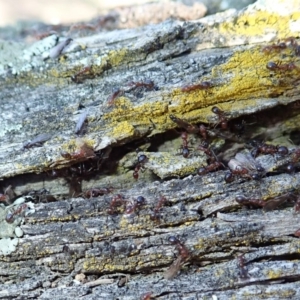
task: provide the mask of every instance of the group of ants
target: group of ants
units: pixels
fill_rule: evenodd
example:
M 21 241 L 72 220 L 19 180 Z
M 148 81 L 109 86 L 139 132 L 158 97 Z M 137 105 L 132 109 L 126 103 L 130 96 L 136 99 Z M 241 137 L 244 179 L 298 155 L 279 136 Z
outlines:
M 182 143 L 180 154 L 187 159 L 192 155 L 188 139 L 189 134 L 200 135 L 202 142 L 197 146 L 197 150 L 202 151 L 207 157 L 207 165 L 198 168 L 197 174 L 201 176 L 223 168 L 228 170 L 224 179 L 226 183 L 230 183 L 239 178 L 243 180 L 259 180 L 266 175 L 266 171 L 256 160 L 257 155 L 272 155 L 278 158 L 288 157 L 288 162 L 285 167 L 286 172 L 293 173 L 297 170 L 300 157 L 300 148 L 289 150 L 286 146 L 274 145 L 260 141 L 252 140 L 250 144 L 251 151 L 238 152 L 228 163 L 228 169 L 211 148 L 211 140 L 217 137 L 226 139 L 229 135 L 225 133 L 230 131 L 227 113 L 215 106 L 211 109 L 218 121 L 213 127 L 202 124 L 194 125 L 173 115 L 168 116 L 182 130 L 181 135 Z M 263 208 L 265 210 L 273 209 L 290 200 L 294 203 L 294 208 L 296 212 L 300 211 L 300 197 L 296 196 L 292 191 L 283 195 L 267 200 L 247 198 L 242 195 L 236 197 L 236 201 L 242 206 Z M 142 195 L 131 201 L 126 201 L 123 195 L 117 193 L 111 199 L 107 213 L 111 215 L 117 214 L 122 211 L 126 215 L 130 216 L 146 204 L 146 199 Z M 187 247 L 175 235 L 168 238 L 169 243 L 175 246 L 179 254 L 177 258 L 167 270 L 164 275 L 167 280 L 175 277 L 183 264 L 189 260 L 191 256 Z M 291 45 L 296 55 L 300 55 L 300 48 L 295 39 L 291 37 L 272 45 L 263 48 L 262 51 L 267 54 L 273 51 L 279 52 Z M 62 157 L 73 161 L 82 158 L 97 158 L 97 154 L 84 144 L 79 151 L 72 153 L 61 153 Z M 19 216 L 24 216 L 27 208 L 26 203 L 22 203 L 8 211 L 6 218 L 7 223 L 12 223 Z M 105 195 L 113 192 L 113 188 L 92 188 L 75 196 L 82 196 L 87 199 Z M 139 172 L 144 170 L 149 159 L 145 154 L 139 154 L 133 173 L 133 178 L 137 180 L 139 176 Z M 269 62 L 266 67 L 272 71 L 289 71 L 297 67 L 293 64 L 284 64 Z M 166 197 L 161 196 L 150 217 L 153 221 L 157 221 L 161 218 L 160 211 L 167 202 Z M 34 140 L 24 144 L 24 150 L 35 146 L 39 146 L 52 137 L 46 134 L 41 134 Z M 50 199 L 55 200 L 45 188 L 40 191 L 31 191 L 27 196 L 31 199 Z M 0 196 L 0 201 L 9 205 L 16 197 L 10 185 Z M 203 82 L 196 85 L 182 87 L 182 92 L 189 92 L 196 89 L 208 89 L 212 87 L 211 82 Z M 238 261 L 241 278 L 248 278 L 244 257 L 240 254 Z M 130 83 L 130 86 L 152 89 L 155 87 L 152 81 Z M 87 114 L 81 114 L 74 133 L 80 132 L 87 119 Z M 113 105 L 116 98 L 123 94 L 123 90 L 118 89 L 108 98 L 108 106 Z M 83 167 L 85 163 L 80 163 L 78 168 L 74 168 L 76 175 L 80 175 L 84 172 Z M 239 134 L 243 133 L 245 124 L 241 123 L 237 127 Z M 143 299 L 151 299 L 151 293 L 147 293 Z M 56 175 L 62 172 L 62 176 L 66 177 L 65 171 L 56 171 Z M 300 238 L 300 229 L 293 234 Z M 88 70 L 87 69 L 77 74 L 76 78 Z M 238 136 L 233 138 L 230 134 L 230 139 L 239 140 Z

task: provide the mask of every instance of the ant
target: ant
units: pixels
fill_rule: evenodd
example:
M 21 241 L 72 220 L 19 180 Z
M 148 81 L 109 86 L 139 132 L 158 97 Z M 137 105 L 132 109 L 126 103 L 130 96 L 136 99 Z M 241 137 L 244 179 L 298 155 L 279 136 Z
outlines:
M 300 237 L 300 229 L 296 230 L 293 234 L 298 237 Z
M 169 115 L 170 119 L 174 122 L 180 127 L 185 129 L 188 133 L 197 133 L 199 132 L 199 128 L 195 125 L 193 125 L 187 122 L 182 119 L 178 118 L 177 117 L 173 115 Z
M 197 171 L 198 175 L 204 175 L 210 172 L 214 171 L 218 169 L 222 166 L 224 165 L 220 162 L 218 161 L 214 161 L 216 162 L 213 162 L 205 167 L 200 167 Z
M 181 135 L 181 136 L 183 143 L 181 151 L 182 155 L 184 158 L 188 158 L 188 157 L 190 153 L 188 146 L 188 142 L 187 139 L 188 135 L 187 132 L 183 132 Z
M 148 157 L 146 155 L 142 154 L 138 156 L 138 162 L 134 170 L 133 175 L 134 179 L 136 179 L 136 181 L 139 177 L 139 173 L 140 169 L 142 169 L 143 168 L 145 163 L 148 161 Z
M 249 178 L 255 180 L 259 180 L 265 171 L 263 167 L 258 164 L 250 153 L 247 152 L 245 153 L 238 152 L 235 156 L 236 157 L 229 160 L 228 165 L 230 172 L 225 175 L 225 181 L 228 183 L 232 182 L 235 178 L 235 174 L 245 178 Z
M 135 198 L 133 205 L 131 204 L 127 206 L 125 210 L 125 214 L 131 214 L 141 207 L 141 206 L 145 205 L 146 201 L 144 197 L 142 196 L 138 196 L 136 200 Z
M 295 202 L 294 208 L 295 212 L 299 212 L 300 210 L 300 197 L 298 196 L 296 201 Z
M 73 24 L 72 27 L 71 25 L 69 30 L 68 33 L 69 33 L 73 30 L 81 30 L 85 29 L 94 31 L 95 29 L 96 31 L 96 27 L 91 24 L 86 24 L 82 23 L 84 24 Z
M 286 170 L 288 173 L 292 173 L 295 172 L 296 167 L 296 163 L 299 161 L 300 155 L 300 148 L 292 150 L 291 157 L 290 156 L 291 162 L 286 166 Z
M 273 51 L 273 50 L 277 52 L 281 52 L 279 51 L 286 49 L 287 47 L 286 43 L 282 42 L 278 42 L 277 44 L 273 44 L 265 47 L 262 49 L 262 53 L 263 51 L 266 55 L 267 54 Z
M 76 74 L 71 76 L 71 80 L 76 83 L 83 83 L 82 78 L 84 74 L 90 72 L 92 70 L 91 66 L 87 66 L 83 68 L 78 72 Z
M 208 159 L 208 164 L 211 164 L 217 161 L 218 160 L 215 154 L 212 149 L 209 148 L 209 146 L 208 142 L 204 141 L 201 145 L 199 145 L 197 149 L 202 151 L 207 155 Z
M 199 126 L 199 132 L 203 139 L 203 140 L 207 140 L 208 136 L 207 127 L 206 129 L 205 125 L 201 124 Z
M 171 244 L 175 245 L 179 253 L 179 255 L 178 257 L 166 271 L 164 274 L 164 278 L 167 279 L 171 279 L 175 277 L 180 269 L 182 265 L 190 256 L 190 254 L 188 250 L 185 245 L 178 240 L 175 236 L 170 236 L 168 239 Z
M 13 223 L 15 219 L 16 214 L 17 215 L 21 215 L 21 213 L 25 213 L 25 211 L 28 207 L 29 206 L 25 203 L 24 203 L 20 205 L 19 206 L 16 210 L 12 211 L 14 212 L 10 212 L 6 215 L 5 219 L 7 223 Z
M 268 62 L 266 66 L 267 68 L 268 69 L 274 71 L 278 70 L 279 71 L 290 71 L 297 68 L 295 64 L 293 63 L 281 64 L 281 62 L 277 62 L 277 63 L 270 61 L 272 62 Z
M 212 107 L 212 112 L 217 115 L 219 119 L 219 123 L 216 125 L 221 124 L 221 129 L 226 130 L 228 127 L 228 121 L 225 115 L 224 111 L 223 111 L 217 107 L 216 106 Z
M 116 207 L 118 207 L 125 204 L 125 202 L 124 197 L 120 194 L 118 194 L 114 196 L 111 200 L 109 209 L 107 210 L 108 214 L 112 214 L 116 213 Z
M 209 81 L 205 81 L 198 84 L 192 85 L 187 85 L 181 88 L 181 91 L 184 92 L 188 92 L 199 89 L 201 90 L 205 90 L 211 88 L 212 86 L 212 85 Z
M 259 199 L 255 199 L 247 198 L 242 195 L 236 197 L 236 201 L 241 205 L 249 206 L 262 207 L 264 211 L 268 211 L 272 210 L 276 208 L 285 202 L 290 198 L 294 198 L 295 196 L 290 192 L 281 195 L 273 198 L 266 201 Z
M 157 204 L 154 209 L 153 214 L 151 216 L 152 221 L 154 219 L 158 220 L 160 216 L 159 217 L 158 213 L 162 207 L 167 201 L 167 198 L 163 196 L 161 196 Z
M 8 197 L 8 196 L 0 193 L 0 201 L 2 202 L 6 202 Z
M 295 163 L 299 161 L 300 157 L 300 148 L 296 149 L 292 152 L 291 158 L 293 163 Z
M 50 195 L 50 191 L 44 188 L 37 190 L 24 191 L 22 194 L 22 196 L 29 197 L 36 202 L 52 202 L 56 201 L 56 198 L 54 196 Z
M 103 196 L 103 195 L 111 193 L 113 190 L 114 189 L 110 187 L 108 188 L 93 188 L 89 190 L 85 191 L 83 195 L 84 197 L 89 199 L 90 198 L 101 196 Z
M 245 257 L 244 259 L 244 254 L 242 254 L 237 257 L 238 263 L 238 265 L 240 269 L 240 278 L 243 279 L 247 279 L 249 278 L 248 271 L 247 267 L 245 266 L 246 264 Z
M 278 52 L 287 48 L 287 44 L 285 43 L 289 42 L 291 46 L 295 49 L 296 49 L 298 45 L 294 37 L 289 37 L 285 39 L 282 42 L 278 41 L 277 44 L 273 44 L 265 47 L 261 51 L 267 54 L 273 51 Z
M 4 194 L 0 193 L 0 202 L 5 202 L 7 204 L 11 204 L 16 197 L 16 194 L 13 189 L 12 185 L 9 185 L 8 187 L 4 189 Z
M 71 153 L 64 151 L 61 152 L 61 156 L 66 159 L 71 160 L 77 160 L 85 158 L 86 159 L 90 158 L 94 158 L 96 156 L 92 148 L 87 145 L 84 143 L 83 143 L 78 151 Z
M 297 44 L 294 48 L 296 57 L 297 56 L 300 56 L 300 46 L 298 45 Z
M 279 154 L 280 156 L 284 156 L 289 154 L 289 151 L 287 147 L 283 146 L 275 146 L 270 144 L 262 143 L 260 144 L 255 141 L 252 142 L 255 144 L 256 144 L 256 148 L 250 153 L 255 157 L 259 154 L 272 154 L 270 155 Z
M 190 256 L 190 254 L 187 248 L 183 243 L 179 241 L 179 239 L 174 236 L 170 236 L 168 239 L 169 242 L 173 245 L 175 245 L 179 253 L 179 255 L 182 259 L 183 261 L 188 259 Z
M 124 91 L 121 89 L 115 89 L 112 93 L 108 98 L 107 101 L 107 105 L 109 106 L 113 105 L 115 100 L 122 95 L 123 95 Z
M 143 300 L 150 300 L 152 297 L 152 292 L 147 292 L 147 293 L 142 295 L 140 299 Z
M 208 147 L 208 143 L 205 142 L 203 143 L 200 145 L 199 145 L 197 149 L 203 151 L 209 158 L 213 158 L 214 156 L 214 155 L 213 151 L 209 148 Z
M 173 115 L 169 115 L 170 119 L 178 125 L 178 127 L 180 127 L 184 129 L 189 133 L 200 133 L 200 134 L 204 140 L 206 140 L 208 136 L 208 132 L 206 127 L 203 124 L 199 125 L 199 128 L 197 125 L 193 125 L 187 122 L 182 119 L 178 118 L 177 117 Z
M 38 34 L 39 33 L 33 34 L 33 37 L 37 40 L 41 40 L 51 35 L 57 34 L 57 32 L 53 30 L 51 30 L 51 31 Z
M 246 198 L 245 196 L 241 195 L 238 196 L 237 195 L 235 199 L 240 205 L 245 206 L 252 206 L 261 208 L 262 207 L 265 205 L 265 201 L 260 199 L 250 198 Z
M 138 87 L 144 87 L 150 90 L 152 90 L 154 87 L 154 82 L 148 79 L 144 80 L 146 81 L 140 81 L 136 82 L 132 81 L 127 84 L 134 89 L 136 89 Z
M 269 211 L 274 209 L 278 207 L 279 206 L 284 203 L 291 198 L 291 199 L 295 199 L 295 195 L 291 192 L 288 192 L 284 194 L 273 198 L 267 201 L 266 202 L 263 208 L 265 211 Z

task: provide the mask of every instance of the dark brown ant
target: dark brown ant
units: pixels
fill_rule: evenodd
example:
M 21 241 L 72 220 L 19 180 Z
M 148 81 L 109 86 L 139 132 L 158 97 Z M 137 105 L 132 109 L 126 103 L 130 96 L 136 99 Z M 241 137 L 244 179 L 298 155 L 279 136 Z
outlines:
M 185 129 L 188 133 L 197 133 L 199 132 L 199 128 L 195 125 L 193 125 L 187 122 L 182 119 L 178 118 L 177 117 L 173 115 L 169 115 L 170 119 L 174 122 L 181 128 Z
M 282 40 L 284 41 L 278 41 L 277 44 L 273 44 L 262 48 L 262 52 L 266 53 L 267 54 L 273 51 L 275 52 L 279 52 L 287 48 L 288 45 L 285 43 L 290 43 L 290 44 L 294 49 L 297 47 L 297 43 L 294 37 L 289 37 L 285 39 Z
M 153 213 L 150 218 L 153 220 L 156 219 L 154 220 L 159 220 L 160 217 L 159 214 L 158 214 L 163 205 L 166 203 L 167 199 L 166 197 L 162 196 L 161 196 L 158 202 L 153 211 Z
M 267 68 L 268 69 L 274 71 L 278 70 L 279 71 L 290 71 L 295 69 L 298 67 L 293 63 L 281 64 L 281 62 L 277 62 L 277 63 L 270 61 L 272 62 L 268 62 L 266 66 Z
M 290 163 L 286 165 L 286 172 L 291 174 L 295 172 L 296 167 L 294 163 Z
M 205 167 L 201 167 L 197 170 L 197 174 L 200 175 L 204 175 L 210 172 L 215 171 L 221 167 L 224 166 L 221 162 L 217 161 L 213 162 Z
M 220 124 L 222 129 L 225 130 L 228 128 L 228 121 L 225 115 L 224 111 L 223 111 L 217 107 L 215 105 L 212 109 L 212 112 L 217 115 L 219 119 L 219 123 L 216 125 Z
M 144 87 L 150 90 L 154 89 L 154 82 L 148 79 L 144 80 L 146 81 L 138 81 L 136 82 L 132 81 L 128 83 L 129 86 L 135 89 L 135 88 L 140 87 Z
M 134 203 L 127 206 L 125 210 L 125 214 L 129 215 L 133 213 L 138 209 L 140 209 L 144 204 L 145 206 L 146 201 L 144 197 L 142 196 L 138 196 L 134 201 Z
M 148 157 L 146 155 L 142 154 L 138 156 L 138 162 L 134 170 L 133 175 L 134 179 L 136 179 L 136 181 L 139 177 L 139 173 L 140 169 L 142 169 L 143 168 L 145 163 L 148 161 Z
M 5 202 L 7 205 L 12 204 L 13 201 L 16 197 L 16 195 L 13 189 L 12 185 L 9 185 L 8 187 L 4 189 L 4 194 L 0 193 L 0 202 Z
M 182 119 L 178 118 L 177 117 L 173 115 L 169 115 L 170 119 L 178 125 L 178 127 L 185 129 L 188 133 L 200 133 L 200 134 L 204 140 L 206 140 L 208 136 L 208 132 L 206 127 L 202 124 L 199 125 L 199 128 L 197 125 L 193 125 L 187 122 Z
M 5 219 L 7 223 L 13 223 L 15 219 L 16 216 L 19 215 L 20 215 L 25 212 L 25 211 L 28 207 L 29 206 L 25 203 L 24 203 L 20 205 L 19 206 L 19 207 L 12 212 L 10 212 L 6 215 Z
M 90 72 L 92 70 L 91 66 L 87 66 L 83 68 L 78 72 L 76 74 L 71 76 L 71 80 L 76 83 L 81 83 L 83 82 L 81 77 L 84 77 L 81 75 L 85 75 L 83 74 Z
M 171 265 L 164 273 L 164 278 L 168 280 L 173 279 L 178 273 L 180 269 L 184 262 L 181 256 L 178 256 L 177 258 Z
M 14 213 L 10 213 L 10 212 L 6 215 L 5 219 L 7 223 L 13 223 L 14 221 L 14 217 L 15 217 Z
M 181 91 L 184 92 L 188 92 L 200 89 L 200 90 L 204 90 L 208 89 L 212 87 L 212 84 L 210 82 L 206 81 L 202 82 L 198 84 L 192 85 L 187 85 L 181 88 Z
M 107 210 L 108 214 L 115 214 L 116 212 L 116 208 L 122 205 L 125 205 L 126 201 L 125 201 L 123 196 L 119 194 L 118 194 L 114 196 L 111 200 L 109 209 Z
M 230 171 L 230 172 L 225 175 L 225 181 L 228 183 L 232 182 L 235 178 L 235 174 L 236 175 L 247 178 L 256 180 L 256 177 L 254 177 L 250 176 L 249 171 L 248 169 L 241 167 L 235 169 Z
M 300 229 L 299 229 L 295 231 L 294 234 L 295 236 L 300 237 Z
M 300 158 L 300 148 L 299 148 L 292 150 L 290 158 L 290 162 L 291 163 L 287 164 L 286 168 L 286 172 L 290 173 L 294 173 Z
M 179 255 L 182 259 L 183 261 L 188 259 L 190 256 L 190 254 L 187 248 L 183 243 L 179 241 L 179 239 L 174 236 L 170 236 L 168 239 L 169 242 L 173 245 L 175 245 L 179 253 Z
M 113 188 L 111 187 L 107 188 L 93 188 L 88 190 L 83 193 L 84 198 L 88 198 L 87 199 L 96 197 L 111 193 L 113 190 Z
M 259 154 L 272 154 L 270 155 L 279 154 L 280 156 L 284 156 L 289 154 L 289 151 L 287 147 L 283 146 L 275 146 L 270 144 L 262 143 L 258 143 L 255 141 L 252 142 L 255 144 L 256 144 L 256 148 L 250 153 L 255 157 Z
M 261 207 L 265 210 L 263 211 L 268 211 L 272 210 L 276 208 L 285 202 L 290 198 L 294 198 L 295 197 L 293 193 L 289 192 L 282 195 L 266 200 L 247 198 L 242 195 L 236 196 L 236 200 L 240 205 L 247 206 Z
M 295 53 L 296 56 L 300 56 L 300 45 L 297 45 L 294 47 Z
M 203 152 L 212 160 L 216 160 L 215 157 L 215 156 L 213 152 L 209 147 L 208 149 L 208 144 L 205 143 L 204 145 L 200 145 L 196 148 L 199 150 Z
M 284 203 L 289 199 L 294 199 L 295 197 L 295 195 L 291 192 L 289 192 L 284 194 L 270 199 L 266 201 L 263 207 L 264 211 L 269 211 L 275 209 Z
M 208 136 L 207 128 L 202 124 L 200 124 L 199 127 L 199 132 L 203 139 L 206 140 L 207 140 Z
M 184 262 L 188 260 L 190 256 L 190 254 L 188 250 L 185 245 L 178 240 L 175 236 L 170 236 L 168 239 L 171 244 L 175 245 L 179 253 L 179 254 L 178 258 L 174 261 L 170 267 L 165 271 L 164 276 L 165 279 L 171 279 L 175 277 L 180 269 Z
M 147 293 L 142 295 L 140 299 L 141 300 L 151 300 L 152 296 L 152 292 L 147 292 Z
M 124 91 L 121 89 L 115 89 L 109 97 L 108 96 L 107 102 L 107 106 L 111 106 L 113 105 L 115 100 L 122 95 L 123 95 Z
M 187 141 L 188 136 L 187 132 L 182 132 L 181 136 L 183 143 L 181 151 L 181 153 L 184 158 L 188 158 L 188 157 L 190 153 L 188 145 L 188 139 Z
M 86 29 L 88 30 L 95 31 L 97 27 L 92 25 L 93 24 L 72 24 L 74 25 L 70 26 L 70 28 L 68 32 L 68 33 L 72 31 L 73 30 L 82 30 Z
M 297 214 L 300 210 L 300 197 L 298 196 L 295 202 L 294 209 L 296 213 L 297 211 Z
M 37 40 L 41 40 L 51 35 L 57 34 L 57 32 L 53 30 L 52 30 L 48 32 L 40 33 L 39 34 L 37 33 L 32 36 Z
M 277 44 L 274 44 L 267 46 L 262 49 L 262 53 L 263 51 L 266 55 L 267 54 L 273 51 L 278 52 L 279 52 L 287 48 L 287 45 L 283 42 L 281 42 Z
M 53 202 L 57 200 L 54 196 L 50 195 L 50 191 L 44 188 L 38 190 L 34 190 L 26 191 L 22 192 L 22 196 L 29 197 L 36 202 Z
M 0 193 L 0 202 L 6 202 L 8 197 L 9 196 Z
M 80 147 L 80 149 L 72 153 L 67 152 L 63 151 L 61 152 L 61 156 L 66 159 L 71 160 L 87 159 L 91 158 L 95 158 L 96 156 L 92 148 L 87 145 L 88 144 L 83 143 Z
M 239 176 L 255 180 L 260 180 L 262 176 L 265 172 L 264 168 L 259 165 L 255 160 L 251 154 L 247 152 L 243 153 L 239 152 L 234 156 L 236 157 L 229 160 L 228 165 L 230 172 L 225 175 L 225 181 L 228 183 L 232 182 L 235 178 L 235 176 Z
M 298 148 L 294 150 L 293 151 L 291 155 L 291 159 L 293 163 L 295 163 L 299 161 L 300 157 L 300 148 Z
M 235 200 L 241 205 L 243 206 L 260 207 L 258 208 L 264 207 L 264 206 L 266 202 L 264 200 L 252 198 L 246 198 L 245 196 L 241 195 L 237 196 L 236 196 Z
M 50 139 L 51 139 L 52 135 L 47 133 L 44 133 L 37 136 L 33 139 L 30 141 L 24 143 L 23 145 L 23 149 L 28 149 L 34 147 L 41 147 L 43 144 L 44 143 Z
M 244 254 L 242 254 L 237 257 L 238 263 L 238 265 L 240 269 L 240 271 L 239 275 L 241 279 L 247 279 L 249 278 L 248 271 L 247 267 L 245 266 L 246 264 L 245 257 L 244 259 Z

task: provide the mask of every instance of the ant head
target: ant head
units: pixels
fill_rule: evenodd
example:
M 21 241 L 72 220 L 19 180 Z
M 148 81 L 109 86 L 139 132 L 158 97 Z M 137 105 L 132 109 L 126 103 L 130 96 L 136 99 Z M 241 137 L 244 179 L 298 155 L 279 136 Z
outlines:
M 140 205 L 138 206 L 143 205 L 144 205 L 146 201 L 144 197 L 142 196 L 138 196 L 136 200 L 137 205 Z

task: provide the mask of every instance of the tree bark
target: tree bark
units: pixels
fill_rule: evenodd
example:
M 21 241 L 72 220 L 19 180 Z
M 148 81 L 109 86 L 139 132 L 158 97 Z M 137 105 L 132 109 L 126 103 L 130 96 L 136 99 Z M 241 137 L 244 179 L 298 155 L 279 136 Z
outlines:
M 299 128 L 299 58 L 295 44 L 299 33 L 291 24 L 299 22 L 297 13 L 300 3 L 293 0 L 284 11 L 280 0 L 263 8 L 263 0 L 243 11 L 216 15 L 195 21 L 183 22 L 172 20 L 140 28 L 109 31 L 83 37 L 54 34 L 30 45 L 2 41 L 0 109 L 2 113 L 0 164 L 1 184 L 6 202 L 0 209 L 1 230 L 0 235 L 1 272 L 0 299 L 75 299 L 139 299 L 148 292 L 159 299 L 254 299 L 260 297 L 268 299 L 300 299 L 299 239 L 293 235 L 299 228 L 300 217 L 291 206 L 272 210 L 244 208 L 234 199 L 240 195 L 265 200 L 286 194 L 292 199 L 299 189 L 300 173 L 287 174 L 282 168 L 295 160 L 295 151 L 284 157 L 277 155 L 262 155 L 256 160 L 266 169 L 266 175 L 258 181 L 238 176 L 231 184 L 224 181 L 228 169 L 196 176 L 198 167 L 207 166 L 207 156 L 196 149 L 204 137 L 186 127 L 205 122 L 215 150 L 224 160 L 243 147 L 247 139 L 260 137 L 295 148 L 287 141 Z M 250 132 L 242 138 L 235 132 L 221 131 L 219 117 L 211 110 L 216 105 L 223 111 L 231 126 L 245 119 Z M 192 153 L 185 159 L 176 149 L 183 148 L 179 130 L 187 130 Z M 89 197 L 87 189 L 110 187 L 104 195 Z M 74 40 L 59 53 L 56 47 L 67 38 Z M 287 47 L 279 50 L 277 40 L 284 41 Z M 145 197 L 145 203 L 140 205 L 137 201 L 139 196 Z M 271 62 L 277 63 L 273 70 L 265 66 Z M 140 163 L 136 160 L 146 154 L 147 160 Z M 13 197 L 4 189 L 13 186 Z M 170 275 L 179 260 L 178 272 Z M 138 172 L 138 181 L 133 178 L 133 172 Z M 173 122 L 174 116 L 183 122 Z M 175 235 L 176 244 L 169 240 Z

